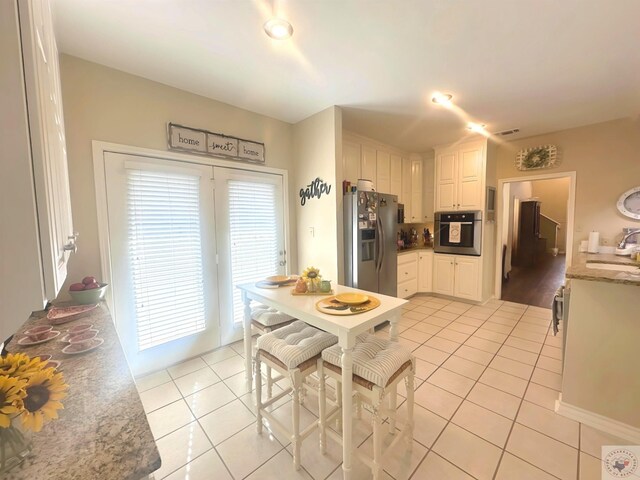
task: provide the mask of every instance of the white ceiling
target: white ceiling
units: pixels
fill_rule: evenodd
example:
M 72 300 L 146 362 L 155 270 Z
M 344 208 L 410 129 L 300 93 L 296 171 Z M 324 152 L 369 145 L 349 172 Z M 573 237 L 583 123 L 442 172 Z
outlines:
M 410 151 L 422 152 L 437 144 L 456 140 L 465 134 L 463 118 L 433 105 L 429 99 L 435 90 L 452 93 L 456 102 L 470 119 L 486 124 L 490 132 L 519 127 L 521 137 L 640 114 L 640 0 L 277 0 L 276 9 L 293 24 L 295 34 L 290 42 L 277 42 L 267 37 L 261 28 L 273 8 L 264 0 L 54 0 L 60 51 L 282 120 L 294 123 L 334 104 L 344 107 L 343 127 Z

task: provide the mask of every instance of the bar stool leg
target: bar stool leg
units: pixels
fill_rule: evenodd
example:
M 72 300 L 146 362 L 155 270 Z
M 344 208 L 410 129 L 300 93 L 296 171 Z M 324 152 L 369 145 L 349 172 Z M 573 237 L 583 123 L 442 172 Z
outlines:
M 319 418 L 318 422 L 319 428 L 319 442 L 320 450 L 323 455 L 326 454 L 326 381 L 323 368 L 323 361 L 320 357 L 317 364 L 317 373 L 319 380 L 318 390 L 319 406 Z
M 359 394 L 356 392 L 354 400 L 355 400 L 355 403 L 356 417 L 359 420 L 363 419 L 362 418 L 362 402 Z
M 293 453 L 294 466 L 296 470 L 300 469 L 300 409 L 300 390 L 302 381 L 300 377 L 300 373 L 297 369 L 291 373 L 291 378 L 293 398 L 292 399 L 292 434 L 291 438 Z
M 342 410 L 342 383 L 340 382 L 336 382 L 336 402 L 338 409 Z M 336 424 L 336 428 L 338 432 L 342 431 L 342 415 L 340 414 L 341 415 L 337 415 Z
M 383 390 L 376 386 L 374 387 L 373 412 L 373 417 L 372 421 L 373 425 L 373 462 L 372 467 L 373 479 L 377 480 L 381 478 L 382 466 L 382 416 L 382 405 L 384 400 L 383 395 Z
M 395 412 L 397 409 L 397 385 L 393 385 L 389 390 L 388 397 L 389 395 L 388 402 L 388 407 L 390 412 Z M 395 427 L 396 423 L 395 416 L 391 415 L 389 418 L 389 432 L 391 435 L 395 435 Z
M 405 377 L 405 384 L 407 392 L 407 397 L 406 401 L 407 407 L 407 423 L 405 427 L 406 431 L 406 437 L 407 447 L 410 451 L 413 446 L 413 438 L 414 416 L 414 367 L 412 364 L 411 371 L 407 377 Z
M 263 426 L 261 413 L 262 409 L 262 393 L 261 364 L 259 350 L 255 356 L 254 362 L 255 366 L 255 380 L 256 378 L 255 386 L 256 406 L 257 416 L 256 423 L 257 433 L 261 435 Z
M 266 371 L 266 375 L 267 393 L 267 397 L 268 399 L 272 398 L 272 387 L 273 383 L 272 378 L 272 371 L 271 367 L 267 364 Z

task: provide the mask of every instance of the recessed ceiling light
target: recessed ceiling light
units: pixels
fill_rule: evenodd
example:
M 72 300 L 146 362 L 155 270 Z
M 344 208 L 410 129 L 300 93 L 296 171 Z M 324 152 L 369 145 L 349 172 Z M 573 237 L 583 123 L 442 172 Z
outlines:
M 432 102 L 436 104 L 448 107 L 452 105 L 451 99 L 452 101 L 453 96 L 450 94 L 445 94 L 437 92 L 432 98 Z
M 474 122 L 469 122 L 467 125 L 467 129 L 477 133 L 484 133 L 486 125 L 482 124 L 472 123 Z
M 290 38 L 293 34 L 293 29 L 291 24 L 287 21 L 283 19 L 279 18 L 273 18 L 264 23 L 264 29 L 267 35 L 272 38 L 278 40 L 282 40 Z

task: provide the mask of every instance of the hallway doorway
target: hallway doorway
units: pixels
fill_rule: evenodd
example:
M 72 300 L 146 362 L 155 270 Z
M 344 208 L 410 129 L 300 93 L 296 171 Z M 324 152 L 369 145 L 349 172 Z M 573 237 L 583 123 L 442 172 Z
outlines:
M 497 297 L 504 300 L 550 308 L 556 290 L 563 284 L 566 268 L 571 262 L 573 246 L 573 222 L 575 199 L 575 172 L 558 173 L 499 180 L 498 244 L 499 248 L 496 281 L 496 289 Z

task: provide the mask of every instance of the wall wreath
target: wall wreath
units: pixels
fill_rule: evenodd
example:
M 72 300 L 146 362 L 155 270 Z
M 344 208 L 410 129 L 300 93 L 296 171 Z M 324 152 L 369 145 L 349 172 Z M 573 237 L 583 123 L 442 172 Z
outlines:
M 556 145 L 544 145 L 536 147 L 521 150 L 517 153 L 515 163 L 517 170 L 528 170 L 549 168 L 557 164 L 558 156 L 558 151 Z

